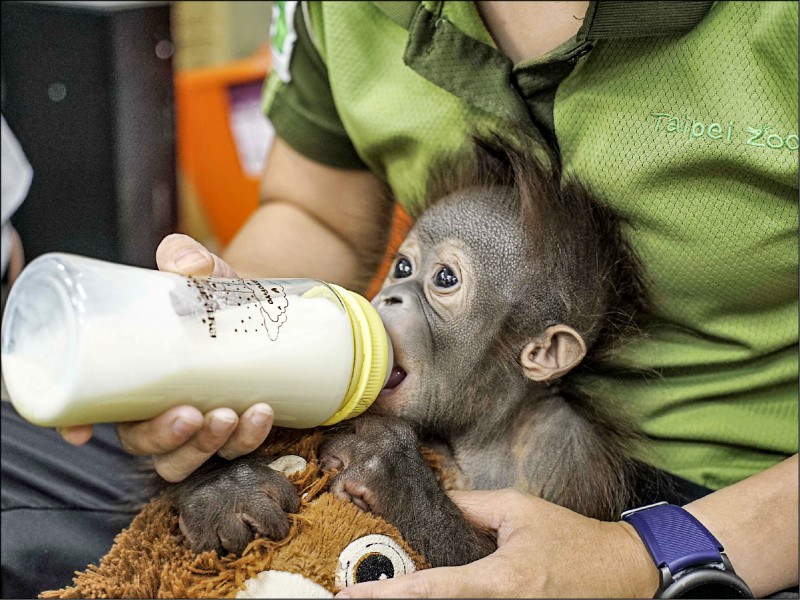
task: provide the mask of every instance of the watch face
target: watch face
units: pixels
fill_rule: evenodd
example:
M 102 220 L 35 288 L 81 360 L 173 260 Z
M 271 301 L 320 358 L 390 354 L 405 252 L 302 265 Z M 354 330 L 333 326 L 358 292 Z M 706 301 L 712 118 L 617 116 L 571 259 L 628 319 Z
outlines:
M 738 576 L 731 572 L 709 567 L 699 567 L 681 576 L 673 583 L 664 590 L 660 597 L 669 598 L 753 598 L 752 593 L 746 584 Z

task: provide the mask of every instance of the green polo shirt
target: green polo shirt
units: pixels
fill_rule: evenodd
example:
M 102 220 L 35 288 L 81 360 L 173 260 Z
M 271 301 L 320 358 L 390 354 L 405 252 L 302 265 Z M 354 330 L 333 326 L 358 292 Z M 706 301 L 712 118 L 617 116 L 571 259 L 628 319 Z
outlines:
M 653 442 L 647 459 L 662 468 L 714 489 L 727 485 L 770 467 L 798 450 L 798 4 L 794 2 L 592 2 L 577 36 L 544 56 L 515 65 L 498 50 L 472 2 L 426 1 L 420 2 L 334 2 L 276 3 L 273 40 L 276 65 L 265 86 L 263 108 L 280 136 L 308 158 L 336 167 L 371 170 L 391 185 L 399 201 L 409 208 L 417 201 L 433 160 L 462 146 L 470 129 L 524 128 L 533 138 L 558 149 L 567 172 L 578 177 L 627 219 L 632 243 L 642 259 L 655 302 L 656 318 L 644 336 L 617 354 L 613 370 L 583 382 L 599 396 L 621 398 Z

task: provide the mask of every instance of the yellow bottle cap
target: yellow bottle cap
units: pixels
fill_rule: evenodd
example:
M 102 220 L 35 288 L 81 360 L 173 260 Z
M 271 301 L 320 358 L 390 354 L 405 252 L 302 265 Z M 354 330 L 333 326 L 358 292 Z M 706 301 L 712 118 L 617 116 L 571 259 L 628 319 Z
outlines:
M 353 328 L 356 352 L 361 354 L 356 359 L 354 367 L 361 363 L 360 372 L 354 372 L 346 397 L 336 413 L 321 425 L 327 426 L 360 415 L 371 405 L 383 387 L 390 361 L 390 347 L 383 323 L 374 307 L 363 296 L 333 284 L 330 284 L 342 300 L 349 314 Z

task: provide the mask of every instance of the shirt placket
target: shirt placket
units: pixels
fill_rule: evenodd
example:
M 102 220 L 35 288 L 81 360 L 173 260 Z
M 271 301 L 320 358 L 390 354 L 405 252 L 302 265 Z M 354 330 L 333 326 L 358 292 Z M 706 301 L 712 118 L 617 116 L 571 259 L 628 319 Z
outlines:
M 518 88 L 510 59 L 501 52 L 467 35 L 441 14 L 442 2 L 429 2 L 430 10 L 421 3 L 410 22 L 408 43 L 404 55 L 404 63 L 421 76 L 443 89 L 457 96 L 480 110 L 513 124 L 523 127 L 533 135 L 540 137 Z
M 442 15 L 443 1 L 420 3 L 410 23 L 408 43 L 404 55 L 404 62 L 421 76 L 481 110 L 525 131 L 540 142 L 546 143 L 557 150 L 556 136 L 553 127 L 553 103 L 557 86 L 572 70 L 576 61 L 592 48 L 588 41 L 577 42 L 542 61 L 516 68 L 510 59 L 500 51 L 467 35 L 455 24 Z

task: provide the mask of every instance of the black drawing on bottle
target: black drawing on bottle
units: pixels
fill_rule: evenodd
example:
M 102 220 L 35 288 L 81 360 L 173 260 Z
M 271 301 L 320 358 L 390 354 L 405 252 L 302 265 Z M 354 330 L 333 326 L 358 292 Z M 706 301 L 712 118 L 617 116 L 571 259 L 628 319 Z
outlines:
M 239 316 L 239 326 L 234 327 L 232 333 L 239 335 L 267 335 L 271 341 L 276 341 L 281 327 L 287 320 L 286 312 L 289 302 L 284 289 L 279 283 L 267 280 L 232 278 L 198 279 L 188 276 L 185 288 L 171 291 L 170 295 L 175 312 L 180 316 L 197 315 L 206 328 L 210 338 L 217 338 L 219 324 L 218 311 L 239 307 L 244 309 Z

